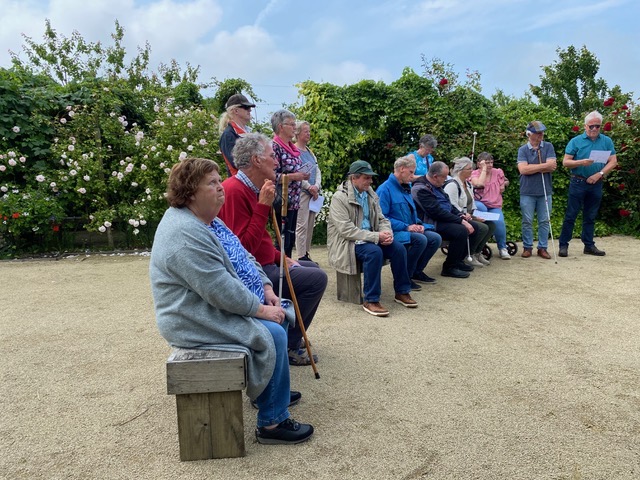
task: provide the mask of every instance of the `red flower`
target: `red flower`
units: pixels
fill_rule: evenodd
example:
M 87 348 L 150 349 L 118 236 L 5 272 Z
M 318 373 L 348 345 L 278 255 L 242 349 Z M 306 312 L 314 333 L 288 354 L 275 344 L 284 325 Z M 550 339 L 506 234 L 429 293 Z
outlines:
M 439 83 L 440 86 L 444 86 L 448 84 L 448 79 L 444 78 L 442 78 Z
M 618 115 L 620 113 L 617 109 L 611 113 L 614 115 Z
M 577 126 L 573 126 L 572 129 L 573 132 L 578 132 L 580 131 L 580 127 L 576 125 Z
M 607 107 L 612 106 L 615 101 L 616 100 L 612 97 L 609 97 L 608 99 L 603 102 L 604 106 Z
M 53 224 L 52 229 L 55 232 L 59 232 L 60 228 L 61 227 L 57 224 Z
M 625 123 L 629 125 L 632 125 L 633 124 L 633 120 L 632 119 L 629 119 L 625 120 Z
M 621 108 L 623 110 L 628 110 L 628 106 L 625 104 L 626 105 L 622 105 Z
M 603 128 L 604 131 L 611 131 L 612 127 L 611 122 L 606 122 Z
M 624 209 L 620 209 L 619 212 L 620 216 L 625 217 L 626 217 L 630 216 L 631 212 L 628 210 Z
M 619 184 L 618 188 L 621 192 L 622 191 L 625 189 L 625 184 Z
M 635 169 L 631 169 L 630 171 L 629 169 L 629 173 L 633 175 L 634 173 L 635 175 L 636 171 Z
M 12 218 L 16 219 L 20 217 L 20 213 L 17 212 L 12 214 Z

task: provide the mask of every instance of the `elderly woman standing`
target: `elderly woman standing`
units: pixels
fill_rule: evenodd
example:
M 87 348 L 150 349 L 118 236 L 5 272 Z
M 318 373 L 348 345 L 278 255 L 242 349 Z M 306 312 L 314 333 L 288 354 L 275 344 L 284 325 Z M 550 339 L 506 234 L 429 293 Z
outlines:
M 452 179 L 446 181 L 444 187 L 445 191 L 449 197 L 450 201 L 455 208 L 462 213 L 471 213 L 470 223 L 474 226 L 475 233 L 469 237 L 469 253 L 471 257 L 471 261 L 465 260 L 468 265 L 483 267 L 490 264 L 489 260 L 486 260 L 482 254 L 482 250 L 495 231 L 495 223 L 486 221 L 472 215 L 477 208 L 473 195 L 473 188 L 469 182 L 473 169 L 473 162 L 467 157 L 455 158 L 453 168 L 451 172 Z
M 295 130 L 296 146 L 301 153 L 301 158 L 304 169 L 309 172 L 310 176 L 308 180 L 303 180 L 301 189 L 300 204 L 297 216 L 297 221 L 295 241 L 297 254 L 300 260 L 311 261 L 309 254 L 312 239 L 316 213 L 309 209 L 310 199 L 317 200 L 321 189 L 321 174 L 316 157 L 309 147 L 307 146 L 310 139 L 310 124 L 305 121 L 297 121 Z
M 416 161 L 416 169 L 413 180 L 415 180 L 422 176 L 426 175 L 430 166 L 434 161 L 434 157 L 430 154 L 434 151 L 438 144 L 436 139 L 433 135 L 427 134 L 421 137 L 419 141 L 419 148 L 415 151 L 409 153 L 409 155 L 413 155 Z
M 472 172 L 471 183 L 474 188 L 474 195 L 478 209 L 482 211 L 486 211 L 499 214 L 499 218 L 495 223 L 496 226 L 494 234 L 496 239 L 500 258 L 504 260 L 510 260 L 511 256 L 508 252 L 506 241 L 506 227 L 502 210 L 503 199 L 502 194 L 509 183 L 502 169 L 493 167 L 494 159 L 490 153 L 483 152 L 478 155 L 477 162 L 477 169 Z
M 248 378 L 247 395 L 259 405 L 256 435 L 258 443 L 273 444 L 290 444 L 305 441 L 313 434 L 313 426 L 296 422 L 290 418 L 288 407 L 299 400 L 300 392 L 291 392 L 287 351 L 287 333 L 283 325 L 285 314 L 269 280 L 253 257 L 243 248 L 238 239 L 217 217 L 225 198 L 216 163 L 208 159 L 188 158 L 174 166 L 169 176 L 167 198 L 171 206 L 165 213 L 156 232 L 150 262 L 150 276 L 158 329 L 171 346 L 187 348 L 215 348 L 246 352 L 248 361 Z
M 257 106 L 249 101 L 243 94 L 233 94 L 227 101 L 225 105 L 226 112 L 221 116 L 219 126 L 220 137 L 219 144 L 227 169 L 227 176 L 235 175 L 238 172 L 233 159 L 232 151 L 236 141 L 241 136 L 251 131 L 248 124 L 251 119 L 251 109 Z
M 300 199 L 302 187 L 302 181 L 310 178 L 309 173 L 301 172 L 302 163 L 301 152 L 293 142 L 295 134 L 295 115 L 289 111 L 284 109 L 276 111 L 272 116 L 271 122 L 274 133 L 273 142 L 273 148 L 278 164 L 276 171 L 276 179 L 281 199 L 282 193 L 281 175 L 287 174 L 289 181 L 288 187 L 287 214 L 284 226 L 284 254 L 291 258 L 295 239 L 295 231 L 297 224 L 297 216 L 300 204 Z M 277 200 L 275 205 L 277 220 L 280 227 L 282 224 L 281 210 Z

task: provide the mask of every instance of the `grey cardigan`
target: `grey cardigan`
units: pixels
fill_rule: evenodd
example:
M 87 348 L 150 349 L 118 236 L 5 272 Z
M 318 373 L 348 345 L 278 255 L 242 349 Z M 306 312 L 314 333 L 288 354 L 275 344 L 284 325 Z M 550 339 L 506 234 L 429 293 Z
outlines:
M 271 378 L 275 365 L 275 347 L 270 332 L 254 317 L 260 305 L 259 298 L 245 287 L 236 273 L 225 251 L 213 233 L 187 208 L 169 208 L 165 213 L 155 234 L 150 263 L 150 277 L 158 328 L 161 334 L 171 346 L 187 348 L 210 348 L 214 346 L 222 350 L 246 352 L 248 356 L 248 378 L 247 395 L 254 400 L 263 391 Z M 253 257 L 248 255 L 257 266 L 264 284 L 272 284 Z

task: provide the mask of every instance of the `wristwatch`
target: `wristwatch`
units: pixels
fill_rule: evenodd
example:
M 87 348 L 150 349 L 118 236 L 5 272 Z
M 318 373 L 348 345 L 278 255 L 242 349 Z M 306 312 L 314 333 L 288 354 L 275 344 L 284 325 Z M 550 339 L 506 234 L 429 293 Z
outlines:
M 602 176 L 600 177 L 604 177 L 605 173 L 602 171 L 601 171 L 598 173 Z

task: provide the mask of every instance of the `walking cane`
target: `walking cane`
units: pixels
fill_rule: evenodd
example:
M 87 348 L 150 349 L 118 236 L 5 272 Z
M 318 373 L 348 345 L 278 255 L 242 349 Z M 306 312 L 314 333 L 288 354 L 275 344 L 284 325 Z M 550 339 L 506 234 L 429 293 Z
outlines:
M 545 203 L 549 224 L 550 234 L 551 238 L 554 257 L 555 264 L 557 264 L 557 259 L 555 246 L 552 228 L 550 213 L 548 203 L 548 199 L 546 189 L 544 174 L 543 172 L 540 172 L 542 181 L 544 195 L 545 199 Z M 540 148 L 538 146 L 537 152 L 539 164 L 542 164 Z
M 477 132 L 475 130 L 473 133 L 473 140 L 471 158 L 472 163 L 474 159 L 474 157 L 475 148 Z
M 282 190 L 282 202 L 281 219 L 282 229 L 278 227 L 276 215 L 274 209 L 272 209 L 272 219 L 279 245 L 281 254 L 280 269 L 279 276 L 280 280 L 279 291 L 279 298 L 282 298 L 283 278 L 283 273 L 286 278 L 297 319 L 300 330 L 301 330 L 307 352 L 310 359 L 312 368 L 316 379 L 321 379 L 314 360 L 299 307 L 288 268 L 285 268 L 284 261 L 286 255 L 283 250 L 284 240 L 284 233 L 287 211 L 288 189 L 288 177 L 286 174 L 281 176 Z

